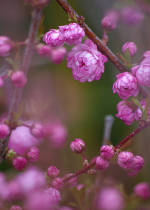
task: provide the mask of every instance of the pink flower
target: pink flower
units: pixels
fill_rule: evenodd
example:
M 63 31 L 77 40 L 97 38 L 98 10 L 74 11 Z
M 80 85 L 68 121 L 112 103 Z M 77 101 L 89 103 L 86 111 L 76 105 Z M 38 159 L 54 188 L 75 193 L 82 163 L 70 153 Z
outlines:
M 110 187 L 106 187 L 104 188 L 98 193 L 97 198 L 97 204 L 98 210 L 122 210 L 124 207 L 124 202 L 123 197 L 120 191 L 114 188 Z
M 13 46 L 11 40 L 6 36 L 0 36 L 0 56 L 4 57 L 9 55 L 9 53 L 11 50 Z
M 133 153 L 125 151 L 121 152 L 118 154 L 118 160 L 117 161 L 118 165 L 124 169 L 130 169 L 130 167 L 133 161 L 134 156 Z
M 45 191 L 49 198 L 49 201 L 53 203 L 59 203 L 57 202 L 61 201 L 62 197 L 61 199 L 61 195 L 59 191 L 59 190 L 56 189 L 52 187 L 49 188 Z
M 51 46 L 52 47 L 58 47 L 63 45 L 65 40 L 64 39 L 64 38 L 61 32 L 60 31 L 60 30 L 51 29 L 51 30 L 46 33 L 43 38 L 43 40 L 46 44 Z
M 49 45 L 39 44 L 36 46 L 37 53 L 41 56 L 50 58 L 52 49 Z
M 81 28 L 79 24 L 75 23 L 70 23 L 70 24 L 62 26 L 59 26 L 59 29 L 63 36 L 65 40 L 65 41 L 68 45 L 72 45 L 77 44 L 81 42 L 83 37 L 85 36 L 84 30 Z
M 53 179 L 51 184 L 53 188 L 54 187 L 55 189 L 59 189 L 63 187 L 63 182 L 62 178 L 57 177 Z
M 27 82 L 27 78 L 25 74 L 23 73 L 25 72 L 19 71 L 15 71 L 17 72 L 13 72 L 11 76 L 11 79 L 14 85 L 19 88 L 24 86 Z
M 52 62 L 57 63 L 55 64 L 60 64 L 63 60 L 66 54 L 67 53 L 66 48 L 62 47 L 58 47 L 60 48 L 54 49 L 51 51 L 51 58 Z
M 121 73 L 116 76 L 117 78 L 116 82 L 113 85 L 113 91 L 114 93 L 118 93 L 119 97 L 122 99 L 126 99 L 130 97 L 130 96 L 134 96 L 134 97 L 138 95 L 139 91 L 138 85 L 136 77 L 134 77 L 131 73 L 125 72 L 123 73 Z
M 39 160 L 39 151 L 38 147 L 34 146 L 33 147 L 32 146 L 27 154 L 27 156 L 30 162 L 35 162 Z
M 18 127 L 14 130 L 12 132 L 10 136 L 9 143 L 8 142 L 8 147 L 9 149 L 13 149 L 16 153 L 20 155 L 24 155 L 32 146 L 37 145 L 39 144 L 39 140 L 33 136 L 30 132 L 30 128 L 29 128 L 25 126 L 20 126 Z
M 147 57 L 144 59 L 143 60 L 139 66 L 139 67 L 136 72 L 136 77 L 139 84 L 145 86 L 150 87 L 150 62 L 149 57 Z
M 23 170 L 25 167 L 27 163 L 27 160 L 23 157 L 19 156 L 13 159 L 13 164 L 14 168 L 18 170 L 19 171 Z
M 74 47 L 69 53 L 67 59 L 67 66 L 68 68 L 72 68 L 72 71 L 74 79 L 79 81 L 82 82 L 86 82 L 86 81 L 90 82 L 94 80 L 98 80 L 100 79 L 102 74 L 104 71 L 104 64 L 106 61 L 106 57 L 98 51 L 96 46 L 92 41 L 88 40 L 87 40 L 83 43 L 85 44 L 79 44 Z
M 114 151 L 114 147 L 111 145 L 103 145 L 100 149 L 100 153 L 101 157 L 107 160 L 109 160 L 114 156 L 115 152 Z
M 109 167 L 109 161 L 105 159 L 104 159 L 100 156 L 96 158 L 96 168 L 100 170 L 104 170 Z
M 133 25 L 137 25 L 141 23 L 142 22 L 144 18 L 144 14 L 136 8 L 135 7 L 131 7 L 127 6 L 128 7 L 125 7 L 122 9 L 120 13 L 123 21 L 124 21 L 125 24 Z
M 136 44 L 133 42 L 127 42 L 123 45 L 122 50 L 123 54 L 124 53 L 128 50 L 130 55 L 131 56 L 135 55 L 137 50 Z
M 148 183 L 146 182 L 142 182 L 138 184 L 134 187 L 134 194 L 139 197 L 143 199 L 146 199 L 150 198 L 150 187 Z
M 117 26 L 118 21 L 119 17 L 119 15 L 117 11 L 116 10 L 112 10 L 108 12 L 104 17 L 101 22 L 101 26 L 105 29 L 109 31 L 110 30 L 114 30 Z
M 60 171 L 57 167 L 53 166 L 49 166 L 48 169 L 48 176 L 54 178 L 58 176 L 60 172 Z
M 137 175 L 142 168 L 143 168 L 144 164 L 144 160 L 141 156 L 137 155 L 135 156 L 134 157 L 132 163 L 130 165 L 128 175 L 133 176 Z
M 2 139 L 7 137 L 8 136 L 10 132 L 10 127 L 9 129 L 8 125 L 4 124 L 0 124 L 0 138 L 2 138 Z
M 2 77 L 0 77 L 0 88 L 4 86 L 4 81 Z
M 82 153 L 85 149 L 85 144 L 83 140 L 81 139 L 75 139 L 75 140 L 71 142 L 70 147 L 73 152 L 78 153 Z
M 124 100 L 125 101 L 120 101 L 117 105 L 118 114 L 117 112 L 116 117 L 117 117 L 123 121 L 126 125 L 131 125 L 134 121 L 136 117 L 136 110 L 134 104 L 133 104 L 129 102 Z

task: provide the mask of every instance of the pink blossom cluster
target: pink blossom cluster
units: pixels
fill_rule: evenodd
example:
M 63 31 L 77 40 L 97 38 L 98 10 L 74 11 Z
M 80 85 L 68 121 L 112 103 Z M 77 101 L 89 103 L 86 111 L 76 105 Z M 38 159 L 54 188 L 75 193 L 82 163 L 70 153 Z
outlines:
M 137 175 L 142 168 L 143 168 L 144 164 L 144 159 L 140 156 L 138 155 L 134 156 L 132 152 L 125 151 L 118 153 L 118 157 L 117 161 L 118 165 L 126 171 L 127 171 L 127 172 L 129 176 L 133 176 Z

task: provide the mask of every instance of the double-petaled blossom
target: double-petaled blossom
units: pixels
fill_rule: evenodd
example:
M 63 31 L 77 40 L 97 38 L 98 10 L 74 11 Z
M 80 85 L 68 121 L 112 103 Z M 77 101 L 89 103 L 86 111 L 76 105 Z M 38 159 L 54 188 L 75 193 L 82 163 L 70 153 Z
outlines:
M 13 46 L 12 41 L 8 38 L 10 37 L 4 36 L 0 36 L 0 56 L 4 57 L 9 55 L 9 53 L 11 50 Z
M 80 26 L 79 24 L 75 23 L 70 23 L 70 24 L 62 26 L 59 26 L 59 29 L 64 38 L 66 44 L 70 45 L 74 45 L 79 43 L 81 42 L 83 37 L 85 36 L 85 32 L 84 31 Z
M 84 43 L 85 44 L 79 44 L 74 47 L 69 53 L 67 59 L 67 66 L 68 68 L 72 68 L 73 78 L 81 82 L 87 82 L 85 81 L 91 82 L 94 80 L 99 80 L 104 72 L 104 64 L 107 60 L 107 59 L 102 53 L 98 51 L 96 46 L 92 41 L 87 39 Z
M 136 118 L 136 114 L 137 108 L 130 102 L 123 100 L 124 101 L 120 101 L 117 105 L 117 109 L 118 113 L 116 114 L 116 118 L 117 117 L 123 121 L 126 125 L 131 125 L 134 121 Z
M 113 157 L 115 153 L 114 148 L 112 145 L 103 145 L 100 149 L 100 153 L 101 157 L 107 160 L 109 160 Z
M 51 46 L 52 47 L 56 47 L 60 46 L 64 44 L 64 38 L 61 32 L 59 31 L 61 30 L 52 29 L 46 33 L 43 38 L 43 40 L 46 44 Z
M 121 73 L 116 76 L 117 78 L 116 82 L 113 85 L 113 92 L 118 94 L 121 99 L 126 99 L 130 97 L 131 96 L 137 97 L 135 96 L 137 96 L 139 92 L 138 83 L 136 77 L 131 74 L 132 73 L 125 72 L 123 73 Z
M 85 144 L 83 140 L 78 138 L 76 139 L 75 140 L 71 142 L 70 147 L 73 152 L 78 153 L 82 153 L 85 149 Z
M 128 49 L 128 51 L 130 55 L 130 56 L 134 56 L 136 54 L 137 48 L 135 43 L 133 42 L 126 42 L 122 47 L 122 52 L 125 53 Z

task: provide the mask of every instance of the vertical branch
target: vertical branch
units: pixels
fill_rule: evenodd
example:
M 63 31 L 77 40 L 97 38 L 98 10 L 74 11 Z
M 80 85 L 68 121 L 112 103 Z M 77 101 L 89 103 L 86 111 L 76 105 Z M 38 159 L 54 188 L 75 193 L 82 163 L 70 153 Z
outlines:
M 22 64 L 21 62 L 20 70 L 23 71 L 26 76 L 30 68 L 31 60 L 32 60 L 33 52 L 35 41 L 39 26 L 40 22 L 41 14 L 41 9 L 39 8 L 35 8 L 33 11 L 31 23 L 29 30 L 27 41 L 27 43 L 24 54 Z M 9 109 L 9 115 L 8 119 L 10 123 L 11 121 L 12 123 L 14 114 L 18 109 L 21 101 L 23 90 L 25 88 L 15 88 L 13 92 L 12 99 Z

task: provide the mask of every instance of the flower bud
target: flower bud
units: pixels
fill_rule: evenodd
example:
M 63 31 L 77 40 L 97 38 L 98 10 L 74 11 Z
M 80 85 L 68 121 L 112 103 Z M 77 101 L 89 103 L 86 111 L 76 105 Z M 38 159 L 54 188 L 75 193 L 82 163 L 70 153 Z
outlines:
M 30 162 L 35 162 L 39 160 L 39 151 L 38 147 L 34 146 L 33 147 L 32 146 L 27 154 L 27 156 Z
M 61 32 L 60 31 L 60 30 L 51 29 L 51 30 L 46 33 L 43 38 L 43 40 L 46 44 L 51 46 L 52 47 L 58 47 L 64 44 L 64 38 Z
M 27 160 L 23 157 L 19 156 L 13 159 L 13 164 L 14 168 L 18 170 L 19 171 L 23 170 L 25 167 L 27 163 Z
M 13 72 L 11 76 L 11 79 L 14 85 L 19 88 L 24 86 L 27 82 L 27 78 L 23 72 L 21 71 L 15 71 L 17 72 Z
M 114 151 L 114 147 L 111 145 L 103 145 L 100 149 L 100 154 L 103 159 L 109 160 L 114 156 L 115 152 Z
M 134 194 L 139 197 L 143 199 L 147 199 L 150 198 L 150 188 L 149 184 L 145 182 L 142 182 L 138 184 L 134 187 Z
M 104 159 L 100 156 L 96 158 L 96 168 L 100 170 L 104 170 L 108 168 L 109 166 L 109 161 L 105 159 Z
M 75 139 L 75 140 L 71 142 L 70 147 L 73 152 L 78 153 L 82 153 L 85 149 L 85 144 L 83 140 L 81 139 Z
M 8 125 L 4 124 L 0 124 L 0 138 L 2 138 L 2 139 L 7 137 L 8 136 L 10 132 L 10 127 L 9 129 Z
M 130 169 L 130 167 L 133 161 L 134 156 L 133 153 L 125 151 L 121 152 L 120 152 L 118 156 L 118 160 L 117 161 L 118 165 L 124 169 Z
M 128 51 L 130 55 L 130 56 L 134 56 L 136 54 L 137 48 L 135 43 L 133 42 L 127 42 L 123 45 L 122 50 L 123 54 L 124 53 L 128 50 Z
M 53 166 L 49 166 L 48 171 L 48 175 L 49 177 L 54 178 L 58 176 L 60 172 L 60 171 L 57 167 Z

